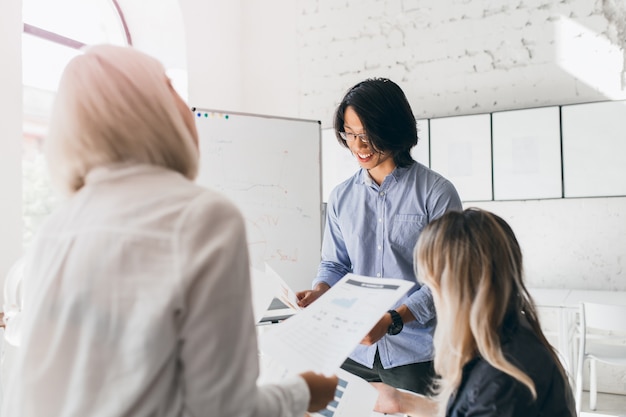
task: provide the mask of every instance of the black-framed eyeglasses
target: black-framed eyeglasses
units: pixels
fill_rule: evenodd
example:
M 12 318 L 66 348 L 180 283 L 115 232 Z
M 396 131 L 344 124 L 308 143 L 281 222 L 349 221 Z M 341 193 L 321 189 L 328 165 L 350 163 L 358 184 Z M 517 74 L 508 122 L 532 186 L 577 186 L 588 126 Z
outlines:
M 364 133 L 358 134 L 353 133 L 349 132 L 339 132 L 340 137 L 345 140 L 351 142 L 357 139 L 357 138 L 363 143 L 369 143 L 368 135 Z

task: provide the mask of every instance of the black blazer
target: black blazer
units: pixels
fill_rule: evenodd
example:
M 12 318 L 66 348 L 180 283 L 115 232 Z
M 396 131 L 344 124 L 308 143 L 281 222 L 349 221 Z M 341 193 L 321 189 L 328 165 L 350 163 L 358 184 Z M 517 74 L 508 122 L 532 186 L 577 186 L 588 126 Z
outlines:
M 537 399 L 533 399 L 527 387 L 512 377 L 493 367 L 481 357 L 477 357 L 464 366 L 461 384 L 457 392 L 448 402 L 446 417 L 576 417 L 574 397 L 568 381 L 561 375 L 550 352 L 539 340 L 524 319 L 511 318 L 507 321 L 502 332 L 502 348 L 506 358 L 531 377 L 535 384 Z

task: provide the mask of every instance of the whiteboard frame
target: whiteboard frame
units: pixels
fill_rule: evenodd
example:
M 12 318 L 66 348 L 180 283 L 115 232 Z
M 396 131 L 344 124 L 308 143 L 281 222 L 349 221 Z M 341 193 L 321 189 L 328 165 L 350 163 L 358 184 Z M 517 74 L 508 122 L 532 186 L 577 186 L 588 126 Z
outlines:
M 197 182 L 201 185 L 213 188 L 225 195 L 237 205 L 246 220 L 247 239 L 252 267 L 263 271 L 266 261 L 283 279 L 295 291 L 309 288 L 319 266 L 321 249 L 322 206 L 321 167 L 321 121 L 212 109 L 197 107 L 191 107 L 199 136 L 201 157 Z M 237 118 L 249 119 L 250 127 L 265 129 L 266 139 L 258 131 L 232 134 L 246 137 L 220 138 L 209 139 L 204 136 L 211 132 L 220 130 L 214 126 L 213 131 L 202 127 L 200 120 L 208 119 L 225 123 L 236 122 Z M 308 146 L 296 146 L 299 138 L 286 131 L 270 126 L 274 122 L 282 121 L 297 125 L 303 123 L 303 131 L 310 128 L 307 138 L 315 141 Z M 252 217 L 261 214 L 256 204 L 261 200 L 258 196 L 276 192 L 283 196 L 279 202 L 277 197 L 262 202 L 268 218 L 265 224 Z M 224 167 L 233 169 L 232 174 L 240 184 L 253 184 L 257 191 L 248 195 L 245 188 L 239 187 L 234 191 L 229 185 L 234 179 L 221 174 Z M 218 166 L 204 167 L 208 148 L 203 143 L 209 143 L 222 153 L 214 160 Z M 254 234 L 250 224 L 258 225 L 258 233 L 263 236 L 269 249 L 259 250 L 252 246 L 259 239 L 253 240 L 249 237 Z M 273 173 L 280 172 L 280 179 L 286 184 L 255 184 L 267 172 Z M 280 170 L 270 151 L 266 152 L 272 141 L 267 139 L 279 140 L 281 163 Z M 293 226 L 293 218 L 301 218 L 303 223 L 309 224 L 305 231 Z M 272 229 L 273 220 L 277 224 L 283 220 L 292 226 Z M 286 253 L 279 252 L 283 247 L 274 245 L 286 245 L 285 241 L 293 238 L 294 245 L 284 248 Z M 223 160 L 230 151 L 234 156 L 232 162 Z M 248 143 L 239 143 L 250 137 L 258 141 Z M 295 197 L 297 204 L 290 204 Z M 281 185 L 285 190 L 277 192 Z M 290 172 L 284 172 L 288 165 Z

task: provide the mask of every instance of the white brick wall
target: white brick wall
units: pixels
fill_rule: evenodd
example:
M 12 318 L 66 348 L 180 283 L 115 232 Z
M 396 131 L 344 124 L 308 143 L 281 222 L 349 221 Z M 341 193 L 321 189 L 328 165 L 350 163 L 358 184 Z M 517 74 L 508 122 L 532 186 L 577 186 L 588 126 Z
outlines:
M 626 94 L 621 84 L 623 69 L 623 52 L 616 40 L 624 37 L 624 29 L 615 26 L 626 9 L 624 1 L 576 0 L 564 1 L 534 0 L 514 2 L 477 0 L 347 1 L 319 0 L 300 0 L 296 18 L 301 97 L 299 116 L 320 119 L 328 126 L 334 106 L 348 87 L 365 77 L 382 76 L 390 77 L 404 88 L 419 118 L 489 112 L 499 110 L 623 98 Z M 597 79 L 583 79 L 563 68 L 563 60 L 576 62 L 594 58 L 589 56 L 561 56 L 564 49 L 574 54 L 592 52 L 601 59 L 619 52 L 619 59 L 611 60 L 611 69 L 604 68 Z M 598 38 L 593 49 L 572 49 L 567 46 L 584 37 Z M 563 33 L 564 27 L 581 26 L 581 31 Z M 615 82 L 607 89 L 606 80 L 607 72 Z

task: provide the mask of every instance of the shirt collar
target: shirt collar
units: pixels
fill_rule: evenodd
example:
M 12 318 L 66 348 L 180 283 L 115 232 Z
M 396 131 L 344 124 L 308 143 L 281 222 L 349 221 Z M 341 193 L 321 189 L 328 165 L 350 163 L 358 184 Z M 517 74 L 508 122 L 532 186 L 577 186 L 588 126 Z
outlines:
M 413 164 L 403 167 L 397 167 L 385 178 L 385 182 L 390 176 L 396 183 L 400 181 L 407 173 Z M 371 177 L 366 169 L 360 168 L 360 174 L 359 183 L 370 186 L 376 183 L 374 181 Z
M 104 181 L 113 180 L 124 177 L 147 173 L 167 170 L 166 168 L 154 165 L 144 164 L 138 164 L 134 162 L 128 162 L 124 163 L 114 163 L 96 167 L 88 172 L 85 178 L 85 185 L 99 183 Z

